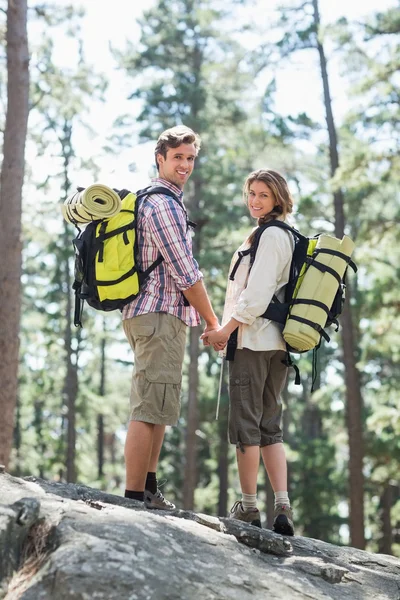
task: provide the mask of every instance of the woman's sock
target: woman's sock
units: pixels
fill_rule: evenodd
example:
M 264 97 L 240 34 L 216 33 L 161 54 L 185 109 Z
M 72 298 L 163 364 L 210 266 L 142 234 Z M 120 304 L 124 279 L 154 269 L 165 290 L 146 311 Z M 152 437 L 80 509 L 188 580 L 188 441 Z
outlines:
M 290 507 L 290 502 L 287 491 L 283 492 L 275 492 L 274 497 L 275 495 L 275 508 L 279 505 L 285 505 L 289 507 Z
M 242 504 L 244 509 L 255 508 L 257 507 L 257 494 L 248 494 L 242 493 Z

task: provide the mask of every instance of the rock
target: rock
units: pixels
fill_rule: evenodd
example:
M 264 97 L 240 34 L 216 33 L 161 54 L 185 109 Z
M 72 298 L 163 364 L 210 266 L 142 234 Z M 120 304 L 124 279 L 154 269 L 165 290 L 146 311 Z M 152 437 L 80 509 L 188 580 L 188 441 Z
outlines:
M 144 504 L 79 485 L 62 484 L 30 478 L 24 481 L 2 473 L 0 477 L 0 543 L 1 597 L 10 600 L 86 600 L 236 600 L 264 600 L 271 597 L 281 600 L 337 599 L 344 600 L 400 600 L 400 561 L 393 557 L 373 554 L 350 548 L 343 548 L 315 540 L 298 537 L 288 538 L 235 521 L 178 510 L 167 512 L 146 510 Z
M 39 515 L 40 503 L 36 498 L 23 498 L 7 506 L 0 504 L 0 582 L 11 574 L 21 566 L 23 558 L 23 549 L 32 526 L 38 519 Z

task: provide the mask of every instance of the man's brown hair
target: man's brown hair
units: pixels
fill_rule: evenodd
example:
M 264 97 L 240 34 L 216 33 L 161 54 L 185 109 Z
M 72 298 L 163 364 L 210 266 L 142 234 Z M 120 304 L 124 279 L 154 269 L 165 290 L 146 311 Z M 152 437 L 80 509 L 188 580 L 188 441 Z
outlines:
M 201 141 L 200 136 L 191 129 L 183 125 L 181 125 L 165 130 L 159 137 L 155 149 L 155 162 L 158 171 L 159 167 L 157 159 L 157 155 L 160 154 L 166 159 L 168 148 L 176 148 L 183 144 L 194 144 L 196 151 L 196 156 L 197 156 L 201 146 Z

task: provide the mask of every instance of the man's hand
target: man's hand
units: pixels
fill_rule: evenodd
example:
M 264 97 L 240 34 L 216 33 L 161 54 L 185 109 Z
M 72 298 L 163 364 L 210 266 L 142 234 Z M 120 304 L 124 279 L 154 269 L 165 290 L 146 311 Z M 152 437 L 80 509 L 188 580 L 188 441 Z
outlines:
M 218 350 L 223 349 L 226 345 L 230 336 L 230 333 L 226 331 L 225 326 L 217 330 L 211 331 L 207 334 L 207 339 L 208 343 L 213 345 L 214 349 Z
M 212 345 L 215 351 L 222 351 L 225 347 L 229 338 L 230 334 L 225 331 L 224 328 L 219 327 L 218 329 L 211 330 L 207 332 L 204 332 L 201 338 L 203 340 L 203 344 L 206 346 Z
M 206 327 L 206 328 L 201 338 L 203 341 L 204 345 L 213 345 L 213 348 L 218 351 L 224 349 L 233 331 L 239 327 L 242 324 L 234 318 L 232 317 L 223 327 L 214 328 Z
M 203 345 L 205 346 L 209 346 L 210 344 L 208 340 L 208 334 L 212 331 L 216 331 L 220 329 L 220 326 L 217 320 L 216 322 L 212 322 L 207 324 L 200 338 L 202 341 L 203 339 Z

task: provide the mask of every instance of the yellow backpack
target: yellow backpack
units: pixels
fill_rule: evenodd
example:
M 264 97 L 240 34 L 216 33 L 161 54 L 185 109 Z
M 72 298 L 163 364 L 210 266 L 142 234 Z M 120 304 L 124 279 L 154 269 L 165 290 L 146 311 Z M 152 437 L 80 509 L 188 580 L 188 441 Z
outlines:
M 74 322 L 75 326 L 83 327 L 81 322 L 84 300 L 95 310 L 109 311 L 121 309 L 135 298 L 138 294 L 142 285 L 149 275 L 163 260 L 161 254 L 157 259 L 147 270 L 143 272 L 138 270 L 138 245 L 136 228 L 137 220 L 138 200 L 152 194 L 161 194 L 170 196 L 178 202 L 177 198 L 169 189 L 162 187 L 149 187 L 136 193 L 125 190 L 117 191 L 121 201 L 121 209 L 115 216 L 88 223 L 84 230 L 79 232 L 73 243 L 75 250 L 75 280 L 73 286 L 75 293 L 75 307 Z
M 324 329 L 335 324 L 337 332 L 339 326 L 338 319 L 344 307 L 346 285 L 345 281 L 348 265 L 356 272 L 357 268 L 351 257 L 355 245 L 347 235 L 342 240 L 326 234 L 319 234 L 313 237 L 307 237 L 283 221 L 273 220 L 258 227 L 250 248 L 239 253 L 239 257 L 230 275 L 230 279 L 234 279 L 238 267 L 243 256 L 250 255 L 250 269 L 253 264 L 262 233 L 268 228 L 274 226 L 291 232 L 294 242 L 294 250 L 290 268 L 289 280 L 285 288 L 285 296 L 282 303 L 275 295 L 264 313 L 260 316 L 280 324 L 284 340 L 288 351 L 287 364 L 296 370 L 296 384 L 300 383 L 298 368 L 292 362 L 290 353 L 302 353 L 311 350 L 315 352 L 319 348 L 322 336 L 328 343 L 331 339 Z M 233 361 L 237 344 L 237 329 L 228 340 L 226 359 Z M 316 375 L 315 361 L 313 361 L 313 386 Z

